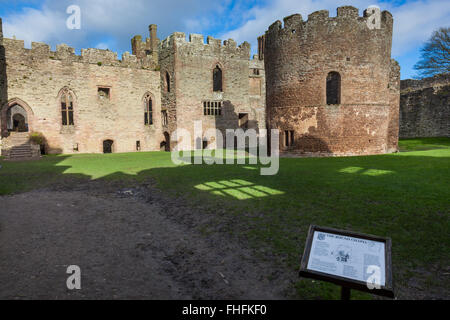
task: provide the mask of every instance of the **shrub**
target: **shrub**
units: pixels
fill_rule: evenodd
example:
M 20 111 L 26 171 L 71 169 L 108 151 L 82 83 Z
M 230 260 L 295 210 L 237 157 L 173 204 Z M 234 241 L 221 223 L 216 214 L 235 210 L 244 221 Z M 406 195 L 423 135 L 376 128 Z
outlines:
M 38 145 L 44 145 L 46 141 L 46 140 L 43 134 L 39 132 L 31 132 L 29 136 L 30 141 Z

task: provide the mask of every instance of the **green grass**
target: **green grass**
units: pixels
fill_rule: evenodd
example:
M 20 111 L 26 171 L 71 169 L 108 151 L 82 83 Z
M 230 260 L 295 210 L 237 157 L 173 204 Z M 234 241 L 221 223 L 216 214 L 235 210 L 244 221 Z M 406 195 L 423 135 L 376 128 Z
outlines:
M 0 161 L 0 195 L 24 191 L 67 180 L 102 179 L 141 181 L 151 178 L 156 180 L 160 188 L 168 192 L 185 196 L 193 206 L 200 204 L 208 208 L 207 212 L 219 223 L 222 219 L 234 220 L 236 226 L 228 231 L 244 237 L 256 248 L 267 248 L 292 269 L 297 269 L 309 225 L 313 224 L 390 237 L 393 242 L 394 280 L 403 287 L 411 276 L 417 276 L 415 270 L 426 268 L 436 270 L 447 267 L 450 261 L 450 226 L 449 222 L 450 204 L 450 138 L 405 140 L 400 142 L 401 149 L 409 151 L 388 155 L 340 158 L 280 158 L 280 172 L 275 176 L 261 176 L 257 165 L 194 165 L 174 166 L 170 160 L 170 154 L 157 152 L 125 154 L 58 156 L 45 157 L 42 161 L 13 163 Z M 338 298 L 339 290 L 336 286 L 316 281 L 300 280 L 296 287 L 299 296 L 305 298 Z M 206 234 L 209 226 L 199 226 L 199 230 Z M 355 294 L 358 299 L 371 298 L 365 294 Z
M 448 149 L 450 146 L 450 139 L 443 137 L 441 138 L 427 138 L 405 139 L 400 141 L 399 145 L 400 151 L 404 152 L 409 151 L 422 151 L 427 150 L 444 149 Z

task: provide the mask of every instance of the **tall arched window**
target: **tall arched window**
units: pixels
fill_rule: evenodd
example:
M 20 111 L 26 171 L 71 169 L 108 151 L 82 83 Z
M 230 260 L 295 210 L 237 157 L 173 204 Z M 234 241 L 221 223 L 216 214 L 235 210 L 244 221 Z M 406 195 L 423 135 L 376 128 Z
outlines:
M 74 99 L 69 89 L 65 88 L 62 93 L 61 96 L 60 100 L 62 119 L 62 125 L 65 126 L 70 126 L 74 125 Z
M 153 125 L 153 110 L 152 99 L 150 94 L 146 94 L 144 101 L 144 111 L 145 125 Z
M 222 92 L 223 90 L 222 71 L 218 65 L 214 68 L 213 73 L 213 91 L 216 92 Z
M 327 104 L 329 105 L 340 104 L 341 102 L 341 78 L 339 73 L 337 72 L 330 72 L 327 77 L 326 82 L 326 88 Z
M 171 89 L 170 84 L 170 76 L 168 72 L 166 72 L 165 81 L 166 79 L 166 88 L 167 92 L 170 92 Z

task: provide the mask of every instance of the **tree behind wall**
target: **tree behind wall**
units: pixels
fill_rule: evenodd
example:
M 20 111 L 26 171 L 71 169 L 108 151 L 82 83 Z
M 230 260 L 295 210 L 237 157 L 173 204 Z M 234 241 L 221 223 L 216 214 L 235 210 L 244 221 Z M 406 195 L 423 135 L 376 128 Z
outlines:
M 419 73 L 419 78 L 433 76 L 437 74 L 448 73 L 450 72 L 450 27 L 445 28 L 441 28 L 433 32 L 432 36 L 425 44 L 421 51 L 421 59 L 414 67 Z

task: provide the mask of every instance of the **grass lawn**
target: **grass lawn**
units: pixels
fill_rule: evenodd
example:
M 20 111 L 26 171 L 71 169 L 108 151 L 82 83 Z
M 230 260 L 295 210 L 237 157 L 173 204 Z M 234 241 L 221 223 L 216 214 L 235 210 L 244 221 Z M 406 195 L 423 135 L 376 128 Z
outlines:
M 450 138 L 406 139 L 400 143 L 401 153 L 388 155 L 340 158 L 280 158 L 280 172 L 275 176 L 261 176 L 258 165 L 192 165 L 176 166 L 171 163 L 170 154 L 160 152 L 100 155 L 49 156 L 40 161 L 30 162 L 7 162 L 0 160 L 0 195 L 25 191 L 66 180 L 103 179 L 138 180 L 155 179 L 161 189 L 184 196 L 195 205 L 207 206 L 209 214 L 216 215 L 219 222 L 224 211 L 228 218 L 232 217 L 240 226 L 229 231 L 246 237 L 251 245 L 269 250 L 277 255 L 291 268 L 298 268 L 309 225 L 313 224 L 390 237 L 393 243 L 394 284 L 404 289 L 412 278 L 419 278 L 425 291 L 436 287 L 449 288 L 450 282 L 443 283 L 434 275 L 443 273 L 450 263 Z M 333 285 L 301 279 L 296 286 L 300 298 L 339 298 L 339 288 Z M 370 298 L 370 295 L 355 293 L 357 298 Z M 206 231 L 209 226 L 199 226 Z

